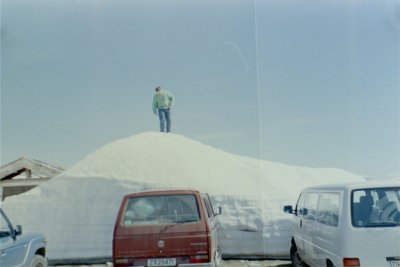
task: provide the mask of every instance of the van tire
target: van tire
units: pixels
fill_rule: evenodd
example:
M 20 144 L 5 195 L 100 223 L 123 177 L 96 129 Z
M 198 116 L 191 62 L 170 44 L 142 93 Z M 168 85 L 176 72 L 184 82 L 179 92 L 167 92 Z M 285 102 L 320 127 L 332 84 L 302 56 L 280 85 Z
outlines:
M 296 246 L 294 245 L 292 245 L 290 251 L 290 257 L 292 262 L 295 267 L 304 267 L 306 266 L 303 262 L 300 257 Z
M 32 259 L 30 265 L 30 267 L 47 267 L 47 261 L 43 256 L 39 255 L 35 255 Z

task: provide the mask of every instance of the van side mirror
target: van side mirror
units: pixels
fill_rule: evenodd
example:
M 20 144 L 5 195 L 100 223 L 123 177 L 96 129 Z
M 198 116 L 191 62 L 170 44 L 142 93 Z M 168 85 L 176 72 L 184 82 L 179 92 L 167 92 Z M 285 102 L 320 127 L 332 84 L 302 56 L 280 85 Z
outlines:
M 309 209 L 305 208 L 303 210 L 303 216 L 304 216 L 308 215 L 308 210 Z
M 285 207 L 284 205 L 283 211 L 286 213 L 292 214 L 293 212 L 293 207 L 290 205 L 286 205 Z
M 221 208 L 219 205 L 218 210 L 214 215 L 215 216 L 223 214 L 222 213 L 222 206 Z

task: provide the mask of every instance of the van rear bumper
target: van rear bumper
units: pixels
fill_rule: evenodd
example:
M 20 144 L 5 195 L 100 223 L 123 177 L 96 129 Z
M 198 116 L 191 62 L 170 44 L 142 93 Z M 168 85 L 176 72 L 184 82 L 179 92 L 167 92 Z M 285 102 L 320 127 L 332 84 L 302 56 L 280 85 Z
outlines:
M 178 267 L 215 267 L 215 263 L 213 262 L 210 262 L 206 263 L 201 263 L 185 264 L 179 264 Z

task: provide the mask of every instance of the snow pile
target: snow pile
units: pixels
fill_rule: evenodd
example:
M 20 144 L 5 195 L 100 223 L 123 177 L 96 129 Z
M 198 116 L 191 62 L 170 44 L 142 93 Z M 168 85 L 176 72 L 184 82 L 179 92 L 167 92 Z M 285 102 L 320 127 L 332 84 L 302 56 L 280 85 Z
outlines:
M 290 166 L 231 154 L 178 135 L 148 132 L 116 141 L 101 148 L 88 156 L 64 173 L 48 182 L 24 194 L 6 199 L 4 206 L 10 217 L 16 222 L 23 225 L 24 231 L 41 231 L 48 237 L 48 258 L 53 259 L 66 259 L 100 257 L 111 257 L 113 227 L 122 197 L 126 194 L 150 189 L 181 188 L 195 189 L 209 193 L 215 206 L 222 206 L 223 213 L 219 218 L 220 223 L 219 236 L 222 253 L 226 255 L 235 255 L 284 257 L 288 255 L 289 247 L 290 216 L 283 213 L 281 208 L 286 204 L 294 204 L 301 189 L 308 186 L 329 183 L 365 180 L 361 177 L 339 169 L 320 169 Z

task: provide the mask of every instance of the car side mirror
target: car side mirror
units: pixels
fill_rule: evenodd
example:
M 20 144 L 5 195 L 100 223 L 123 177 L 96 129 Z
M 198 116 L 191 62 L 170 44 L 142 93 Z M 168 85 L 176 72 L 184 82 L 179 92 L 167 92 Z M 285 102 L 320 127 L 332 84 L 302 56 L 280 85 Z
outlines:
M 293 207 L 290 205 L 286 205 L 285 207 L 284 205 L 283 211 L 286 213 L 292 214 L 293 212 Z
M 222 213 L 222 206 L 221 208 L 219 205 L 218 210 L 214 215 L 215 216 L 221 215 Z
M 22 235 L 22 226 L 20 225 L 16 225 L 15 232 L 15 236 Z

